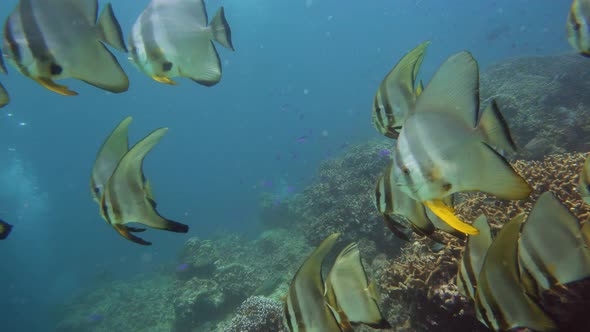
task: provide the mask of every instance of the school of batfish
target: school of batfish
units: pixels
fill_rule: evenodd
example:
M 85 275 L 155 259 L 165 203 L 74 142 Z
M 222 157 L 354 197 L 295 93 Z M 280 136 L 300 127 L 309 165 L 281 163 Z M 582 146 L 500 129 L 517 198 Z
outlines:
M 431 250 L 440 250 L 446 243 L 435 231 L 440 230 L 467 241 L 458 267 L 457 288 L 473 304 L 478 319 L 491 330 L 500 331 L 528 328 L 537 331 L 558 331 L 560 323 L 542 308 L 544 293 L 590 277 L 590 228 L 588 221 L 578 219 L 549 191 L 540 196 L 528 215 L 521 214 L 509 221 L 495 235 L 483 214 L 475 220 L 459 220 L 454 211 L 456 193 L 481 192 L 506 200 L 527 200 L 533 189 L 507 160 L 518 150 L 496 100 L 480 105 L 479 66 L 471 52 L 463 51 L 447 57 L 427 84 L 417 78 L 430 42 L 426 41 L 405 54 L 380 83 L 372 103 L 372 122 L 377 131 L 392 141 L 391 160 L 374 187 L 374 203 L 386 226 L 399 238 L 411 242 L 413 234 L 429 237 L 435 242 Z M 108 3 L 99 14 L 98 0 L 21 0 L 6 20 L 0 59 L 0 72 L 7 74 L 4 59 L 19 72 L 49 90 L 65 96 L 79 94 L 56 81 L 72 78 L 113 93 L 128 91 L 129 79 L 111 50 L 128 53 L 129 60 L 143 73 L 160 83 L 175 85 L 174 77 L 185 77 L 205 86 L 213 86 L 221 80 L 222 67 L 215 43 L 234 51 L 229 26 L 222 6 L 209 22 L 204 0 L 152 0 L 132 26 L 126 43 L 112 6 Z M 288 330 L 309 332 L 354 331 L 353 326 L 361 324 L 377 329 L 392 328 L 380 311 L 375 283 L 369 281 L 356 243 L 351 243 L 339 252 L 327 274 L 321 268 L 341 235 L 336 233 L 327 237 L 307 258 L 294 275 L 284 301 L 284 319 Z M 91 193 L 104 220 L 126 239 L 141 245 L 152 244 L 136 235 L 146 229 L 127 225 L 136 222 L 155 229 L 186 233 L 190 226 L 160 216 L 150 183 L 143 171 L 143 159 L 162 139 L 169 128 L 157 128 L 130 148 L 127 129 L 133 118 L 127 117 L 116 126 L 98 150 L 90 178 Z M 585 56 L 590 56 L 590 0 L 574 0 L 566 22 L 568 41 L 575 50 Z M 590 205 L 590 156 L 582 167 L 577 190 L 584 201 Z M 13 227 L 0 219 L 0 240 L 6 239 Z M 0 84 L 0 108 L 9 103 L 9 95 Z

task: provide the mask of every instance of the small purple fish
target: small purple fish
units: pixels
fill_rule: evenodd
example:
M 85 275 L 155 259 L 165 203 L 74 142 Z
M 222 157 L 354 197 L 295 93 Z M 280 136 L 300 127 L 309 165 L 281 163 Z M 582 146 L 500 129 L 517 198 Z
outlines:
M 180 265 L 175 269 L 179 272 L 182 272 L 187 270 L 189 268 L 189 264 L 188 263 L 184 263 Z
M 297 138 L 296 137 L 296 142 L 299 143 L 304 143 L 308 140 L 309 136 L 305 135 L 301 136 Z
M 287 192 L 289 193 L 293 193 L 295 190 L 296 189 L 292 186 L 288 186 L 287 188 Z
M 265 187 L 271 187 L 273 186 L 273 182 L 271 181 L 266 181 L 266 180 L 262 182 L 262 186 Z
M 386 149 L 382 149 L 378 151 L 379 156 L 384 157 L 388 157 L 390 154 L 391 153 L 390 150 Z
M 273 203 L 275 207 L 276 206 L 277 206 L 281 204 L 281 200 L 279 199 L 275 199 Z

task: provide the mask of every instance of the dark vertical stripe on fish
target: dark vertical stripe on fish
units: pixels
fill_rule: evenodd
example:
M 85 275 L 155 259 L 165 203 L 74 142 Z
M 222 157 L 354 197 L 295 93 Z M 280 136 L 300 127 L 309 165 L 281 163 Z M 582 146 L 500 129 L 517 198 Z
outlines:
M 33 58 L 42 62 L 55 62 L 53 58 L 48 52 L 48 48 L 45 42 L 43 34 L 38 24 L 34 15 L 33 8 L 30 1 L 20 1 L 19 10 L 20 19 L 24 35 Z
M 155 32 L 154 28 L 157 24 L 150 24 L 149 20 L 153 17 L 155 11 L 151 10 L 153 11 L 149 11 L 150 15 L 142 15 L 140 19 L 141 21 L 140 27 L 141 25 L 140 33 L 144 47 L 146 56 L 149 63 L 159 62 L 163 60 L 162 58 L 163 54 L 162 53 L 155 37 Z
M 392 191 L 391 176 L 391 170 L 393 166 L 393 163 L 390 163 L 386 170 L 384 177 L 385 207 L 385 211 L 388 213 L 394 213 L 394 208 Z
M 26 72 L 26 69 L 21 66 L 22 54 L 19 46 L 14 38 L 13 34 L 11 20 L 9 16 L 5 25 L 4 30 L 4 38 L 6 42 L 7 42 L 13 56 L 14 61 L 20 69 Z

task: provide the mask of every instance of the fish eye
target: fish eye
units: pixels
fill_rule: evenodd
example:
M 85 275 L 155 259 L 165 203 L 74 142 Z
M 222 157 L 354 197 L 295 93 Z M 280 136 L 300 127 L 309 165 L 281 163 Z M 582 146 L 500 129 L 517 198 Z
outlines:
M 581 27 L 581 26 L 580 24 L 576 22 L 576 23 L 573 24 L 573 28 L 575 31 L 579 31 Z
M 162 70 L 166 72 L 171 70 L 173 66 L 173 64 L 172 63 L 167 61 L 162 64 Z
M 98 187 L 94 187 L 94 191 L 97 195 L 100 191 L 100 188 Z
M 62 73 L 63 69 L 60 65 L 53 63 L 50 66 L 50 71 L 51 75 L 58 75 Z
M 404 174 L 409 175 L 410 173 L 410 169 L 408 167 L 404 166 L 401 169 Z
M 452 186 L 452 184 L 450 183 L 444 183 L 442 186 L 442 187 L 444 191 L 448 191 L 451 190 Z

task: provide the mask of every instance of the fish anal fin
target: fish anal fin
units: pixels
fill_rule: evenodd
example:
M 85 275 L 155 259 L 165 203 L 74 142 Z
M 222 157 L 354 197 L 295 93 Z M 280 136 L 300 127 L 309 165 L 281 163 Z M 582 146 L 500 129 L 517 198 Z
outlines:
M 479 230 L 471 225 L 466 223 L 462 221 L 454 215 L 453 210 L 447 206 L 440 200 L 433 200 L 424 202 L 424 205 L 429 208 L 432 212 L 449 225 L 457 230 L 466 234 L 473 235 L 479 235 Z
M 481 160 L 479 164 L 482 168 L 476 178 L 471 179 L 475 174 L 469 178 L 465 177 L 465 191 L 481 191 L 495 196 L 501 199 L 517 200 L 528 198 L 533 189 L 529 185 L 512 167 L 505 158 L 489 145 L 486 143 L 482 142 Z
M 75 96 L 79 94 L 75 91 L 69 90 L 67 86 L 61 85 L 56 83 L 52 80 L 47 78 L 38 77 L 33 79 L 35 80 L 35 81 L 47 89 L 53 92 L 66 96 Z
M 142 232 L 143 232 L 147 229 L 143 228 L 138 228 L 126 226 L 128 231 L 131 232 L 137 233 Z
M 390 215 L 385 214 L 383 215 L 384 219 L 384 223 L 389 230 L 397 237 L 405 241 L 410 241 L 410 238 L 411 232 L 408 228 L 394 220 Z
M 129 240 L 138 244 L 147 246 L 151 245 L 151 242 L 148 242 L 130 233 L 130 230 L 125 225 L 115 224 L 117 225 L 113 225 L 115 229 L 120 235 Z

